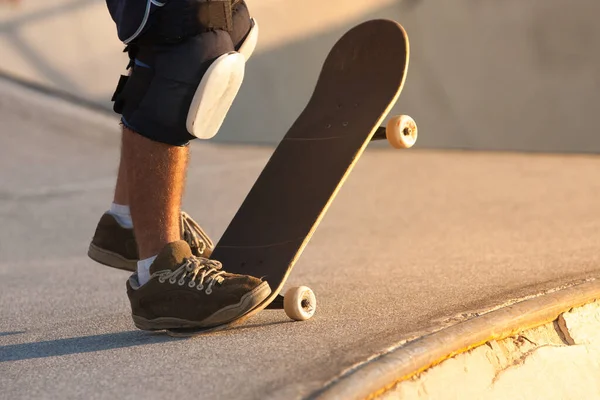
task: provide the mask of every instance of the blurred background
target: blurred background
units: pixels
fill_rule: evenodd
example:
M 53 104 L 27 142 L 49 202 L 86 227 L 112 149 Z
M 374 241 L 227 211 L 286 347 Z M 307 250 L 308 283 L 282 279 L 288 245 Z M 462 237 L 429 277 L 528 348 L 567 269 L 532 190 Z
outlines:
M 600 104 L 600 26 L 597 22 L 600 6 L 598 0 L 464 0 L 442 1 L 412 0 L 301 0 L 248 0 L 251 12 L 260 24 L 260 39 L 256 54 L 249 62 L 245 83 L 221 131 L 213 141 L 223 142 L 276 144 L 306 104 L 328 51 L 344 32 L 364 20 L 376 18 L 395 19 L 407 29 L 411 43 L 411 58 L 407 84 L 393 113 L 409 114 L 417 120 L 421 132 L 417 147 L 536 152 L 600 152 L 597 118 Z M 124 70 L 126 59 L 103 0 L 0 0 L 0 73 L 51 90 L 61 92 L 110 111 L 110 98 L 119 76 Z

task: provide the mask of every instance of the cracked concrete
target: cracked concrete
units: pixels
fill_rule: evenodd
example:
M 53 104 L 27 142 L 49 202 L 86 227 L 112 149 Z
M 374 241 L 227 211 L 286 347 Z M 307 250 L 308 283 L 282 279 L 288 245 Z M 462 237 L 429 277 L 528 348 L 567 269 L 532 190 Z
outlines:
M 529 399 L 538 398 L 562 400 L 600 399 L 600 301 L 564 312 L 555 321 L 520 333 L 513 337 L 498 341 L 490 341 L 474 349 L 451 358 L 429 369 L 407 381 L 402 382 L 378 398 L 387 400 L 464 399 Z

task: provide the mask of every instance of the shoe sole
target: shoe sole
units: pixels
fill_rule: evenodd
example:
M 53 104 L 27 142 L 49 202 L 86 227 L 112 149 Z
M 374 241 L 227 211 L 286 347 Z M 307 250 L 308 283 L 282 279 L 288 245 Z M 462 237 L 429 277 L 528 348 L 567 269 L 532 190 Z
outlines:
M 131 272 L 135 272 L 137 269 L 137 260 L 133 260 L 127 259 L 120 255 L 119 254 L 102 249 L 91 243 L 88 250 L 88 256 L 93 260 L 104 265 L 114 268 Z
M 250 292 L 244 295 L 238 303 L 223 308 L 205 319 L 201 321 L 192 321 L 183 319 L 168 317 L 161 317 L 150 320 L 143 317 L 132 314 L 133 321 L 136 327 L 142 330 L 152 331 L 169 329 L 190 328 L 209 328 L 214 327 L 232 322 L 246 314 L 264 301 L 271 293 L 271 289 L 267 282 L 263 283 Z

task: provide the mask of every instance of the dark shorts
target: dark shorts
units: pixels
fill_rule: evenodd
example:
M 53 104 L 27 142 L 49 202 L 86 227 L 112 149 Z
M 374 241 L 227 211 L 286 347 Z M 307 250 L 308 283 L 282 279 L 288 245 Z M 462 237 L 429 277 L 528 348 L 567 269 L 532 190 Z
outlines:
M 152 140 L 171 145 L 186 146 L 194 137 L 187 132 L 186 123 L 188 113 L 191 102 L 202 78 L 209 67 L 218 57 L 229 52 L 239 49 L 251 27 L 251 23 L 247 7 L 243 2 L 238 4 L 233 16 L 234 28 L 231 33 L 221 30 L 208 31 L 171 44 L 136 44 L 128 46 L 131 60 L 131 72 L 129 78 L 123 78 L 113 98 L 115 111 L 122 116 L 121 121 L 124 126 L 137 133 Z

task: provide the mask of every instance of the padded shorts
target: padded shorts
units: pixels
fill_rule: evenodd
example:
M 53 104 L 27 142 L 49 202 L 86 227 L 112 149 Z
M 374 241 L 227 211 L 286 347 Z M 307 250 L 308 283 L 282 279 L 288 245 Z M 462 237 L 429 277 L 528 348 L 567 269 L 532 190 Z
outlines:
M 185 39 L 177 43 L 163 44 L 133 44 L 128 47 L 130 59 L 130 76 L 122 78 L 113 97 L 115 113 L 121 114 L 121 121 L 124 126 L 137 133 L 154 141 L 177 146 L 185 146 L 195 137 L 187 131 L 186 122 L 191 102 L 202 78 L 211 64 L 219 57 L 240 47 L 251 28 L 251 22 L 248 10 L 244 2 L 240 2 L 234 9 L 233 20 L 234 28 L 231 33 L 221 30 L 211 30 Z

